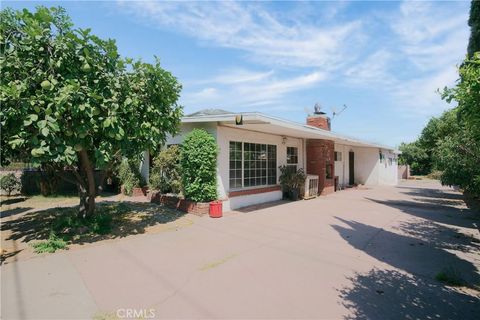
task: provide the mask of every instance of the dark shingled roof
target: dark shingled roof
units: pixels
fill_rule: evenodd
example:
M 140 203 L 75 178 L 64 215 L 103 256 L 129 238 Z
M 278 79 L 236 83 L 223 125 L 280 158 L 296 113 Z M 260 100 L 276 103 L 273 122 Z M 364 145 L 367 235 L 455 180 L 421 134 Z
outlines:
M 228 114 L 232 114 L 232 112 L 220 109 L 215 109 L 211 108 L 213 109 L 205 109 L 197 111 L 197 112 L 186 115 L 184 116 L 189 117 L 202 116 L 217 115 Z

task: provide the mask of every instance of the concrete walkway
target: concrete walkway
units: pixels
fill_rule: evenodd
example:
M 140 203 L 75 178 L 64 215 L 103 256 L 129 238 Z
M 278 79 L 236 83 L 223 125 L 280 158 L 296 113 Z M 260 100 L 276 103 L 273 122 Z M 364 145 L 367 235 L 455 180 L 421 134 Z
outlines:
M 193 222 L 189 227 L 157 234 L 142 235 L 70 251 L 66 251 L 1 266 L 1 319 L 116 319 L 129 318 L 278 319 L 304 318 L 315 319 L 477 319 L 480 312 L 479 291 L 467 288 L 455 289 L 434 280 L 437 273 L 451 269 L 469 284 L 479 283 L 480 253 L 479 220 L 475 220 L 458 193 L 429 181 L 406 182 L 397 187 L 381 187 L 365 190 L 349 190 L 307 201 L 282 203 L 259 210 L 229 213 L 222 219 L 190 217 Z

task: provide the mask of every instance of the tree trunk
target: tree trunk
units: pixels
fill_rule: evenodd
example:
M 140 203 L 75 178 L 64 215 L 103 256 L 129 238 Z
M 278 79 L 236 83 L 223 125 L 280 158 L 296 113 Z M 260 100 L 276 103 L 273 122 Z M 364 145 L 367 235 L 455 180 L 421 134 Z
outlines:
M 79 183 L 80 204 L 80 208 L 79 215 L 83 218 L 89 217 L 93 215 L 95 210 L 95 206 L 96 186 L 94 176 L 93 168 L 92 166 L 86 150 L 82 150 L 78 152 L 80 165 L 79 168 L 82 174 L 82 176 L 86 178 L 86 183 Z

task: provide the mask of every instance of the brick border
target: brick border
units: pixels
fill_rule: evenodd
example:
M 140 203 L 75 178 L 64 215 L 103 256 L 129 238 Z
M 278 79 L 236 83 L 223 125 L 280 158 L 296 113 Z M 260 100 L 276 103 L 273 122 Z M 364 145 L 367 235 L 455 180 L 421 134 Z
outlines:
M 248 195 L 257 194 L 275 191 L 279 191 L 281 190 L 281 186 L 280 185 L 276 185 L 274 186 L 266 187 L 251 189 L 241 190 L 228 192 L 230 193 L 228 195 L 230 198 L 233 197 Z
M 137 187 L 133 188 L 131 197 L 147 196 L 148 190 L 150 189 L 146 186 L 144 187 Z M 122 194 L 124 194 L 124 187 L 125 186 L 121 185 L 120 192 Z
M 171 195 L 165 195 L 158 192 L 152 192 L 149 194 L 150 202 L 162 205 L 170 208 L 182 211 L 187 213 L 191 213 L 196 215 L 201 216 L 209 214 L 209 202 L 196 202 L 184 199 Z

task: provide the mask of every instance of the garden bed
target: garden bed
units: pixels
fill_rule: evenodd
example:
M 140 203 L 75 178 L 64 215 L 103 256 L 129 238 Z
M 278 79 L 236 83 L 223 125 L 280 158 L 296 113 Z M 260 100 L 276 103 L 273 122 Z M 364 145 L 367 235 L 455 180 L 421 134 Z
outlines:
M 178 196 L 170 194 L 162 194 L 159 192 L 149 192 L 150 202 L 158 204 L 174 209 L 182 211 L 187 213 L 191 213 L 200 216 L 205 215 L 209 213 L 209 203 L 200 202 L 196 202 L 182 198 Z

